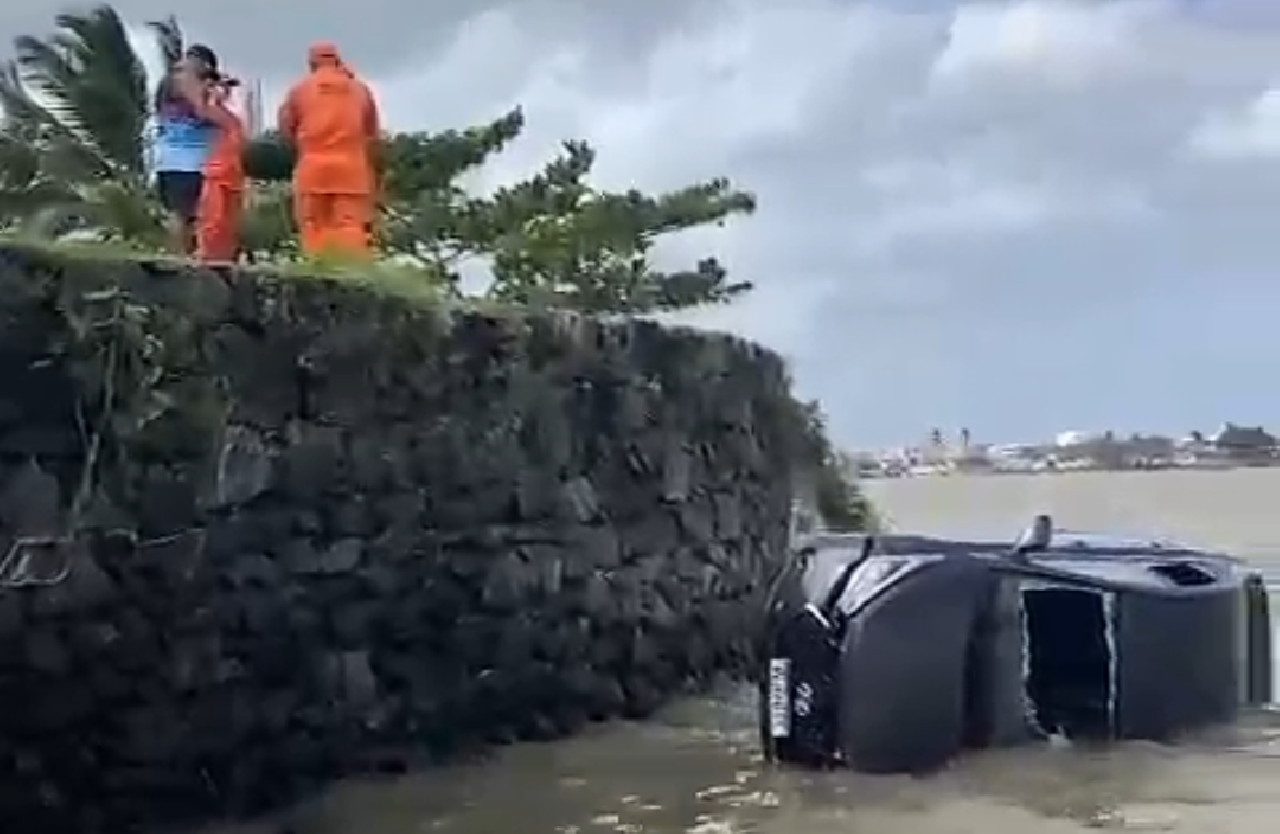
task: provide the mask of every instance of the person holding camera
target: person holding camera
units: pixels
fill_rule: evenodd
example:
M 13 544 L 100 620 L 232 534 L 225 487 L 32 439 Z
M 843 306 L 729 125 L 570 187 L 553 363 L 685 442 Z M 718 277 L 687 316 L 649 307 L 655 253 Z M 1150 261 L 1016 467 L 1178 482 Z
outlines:
M 239 82 L 225 75 L 209 82 L 197 113 L 216 128 L 216 135 L 202 172 L 202 185 L 196 213 L 196 257 L 205 262 L 234 262 L 240 252 L 240 225 L 244 203 L 246 179 L 243 160 L 247 143 L 246 129 L 242 121 L 230 106 L 232 91 Z
M 217 128 L 198 111 L 211 80 L 219 77 L 217 56 L 208 46 L 194 45 L 187 50 L 183 60 L 173 67 L 159 85 L 155 99 L 155 136 L 153 146 L 153 165 L 159 200 L 166 211 L 171 250 L 176 254 L 187 255 L 194 254 L 196 217 L 203 181 L 203 170 L 217 134 Z

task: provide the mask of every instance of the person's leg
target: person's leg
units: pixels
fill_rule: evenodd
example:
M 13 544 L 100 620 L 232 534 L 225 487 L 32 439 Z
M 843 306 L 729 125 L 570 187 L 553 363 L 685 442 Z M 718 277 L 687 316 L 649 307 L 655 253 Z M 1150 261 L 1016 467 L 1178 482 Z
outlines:
M 167 239 L 167 248 L 171 253 L 180 255 L 187 254 L 186 241 L 188 235 L 183 218 L 176 208 L 174 181 L 174 172 L 157 172 L 155 180 L 156 193 L 165 215 L 165 228 Z
M 189 256 L 194 255 L 196 246 L 196 232 L 200 199 L 204 177 L 198 172 L 176 172 L 170 175 L 174 178 L 172 184 L 174 193 L 175 229 L 181 232 L 181 253 Z
M 236 260 L 239 248 L 239 226 L 242 210 L 243 192 L 224 183 L 206 182 L 202 191 L 198 214 L 197 233 L 197 253 L 200 260 L 218 262 L 231 262 Z
M 374 202 L 371 195 L 343 194 L 334 197 L 332 245 L 342 256 L 367 260 L 371 253 L 371 235 L 374 213 Z
M 302 254 L 309 257 L 316 257 L 322 255 L 328 243 L 328 233 L 330 200 L 328 195 L 311 192 L 294 190 L 294 208 L 295 220 L 299 234 L 300 249 Z
M 241 231 L 244 215 L 245 193 L 242 187 L 227 187 L 225 194 L 226 199 L 225 230 L 226 236 L 223 241 L 223 249 L 227 254 L 227 260 L 235 262 L 239 261 L 242 249 L 241 240 Z
M 196 236 L 196 256 L 203 261 L 219 260 L 219 247 L 222 230 L 225 198 L 224 189 L 217 183 L 206 180 L 203 184 L 200 200 L 197 211 Z
M 202 177 L 199 172 L 168 171 L 157 173 L 157 185 L 160 201 L 166 212 L 170 249 L 174 254 L 190 256 L 195 250 L 195 228 L 201 191 Z

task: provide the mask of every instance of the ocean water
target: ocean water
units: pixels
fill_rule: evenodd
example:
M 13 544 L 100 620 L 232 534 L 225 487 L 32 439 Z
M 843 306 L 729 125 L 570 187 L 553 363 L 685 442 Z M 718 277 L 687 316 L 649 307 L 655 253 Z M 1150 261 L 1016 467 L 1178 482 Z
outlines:
M 1052 834 L 1089 831 L 1183 831 L 1198 834 L 1262 834 L 1273 831 L 1280 816 L 1280 713 L 1262 709 L 1242 722 L 1172 746 L 1124 743 L 1100 752 L 1053 745 L 968 756 L 942 773 L 925 778 L 799 773 L 769 768 L 758 757 L 753 692 L 728 689 L 716 696 L 677 705 L 653 722 L 606 726 L 570 741 L 512 747 L 487 762 L 387 780 L 343 782 L 318 799 L 271 820 L 214 829 L 226 832 L 277 834 L 588 834 L 612 832 L 631 834 L 843 834 Z M 1221 547 L 1251 558 L 1280 581 L 1280 516 L 1275 509 L 1280 470 L 1243 470 L 1236 472 L 1094 474 L 882 481 L 870 484 L 873 495 L 898 527 L 919 531 L 1013 536 L 1036 512 L 1050 512 L 1062 527 L 1161 535 Z

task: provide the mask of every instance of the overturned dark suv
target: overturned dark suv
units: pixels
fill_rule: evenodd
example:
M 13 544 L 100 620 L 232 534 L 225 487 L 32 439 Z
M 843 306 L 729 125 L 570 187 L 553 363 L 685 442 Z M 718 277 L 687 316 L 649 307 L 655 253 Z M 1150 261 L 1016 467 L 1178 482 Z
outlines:
M 761 676 L 761 726 L 766 754 L 775 760 L 813 767 L 847 767 L 870 772 L 920 772 L 938 767 L 962 751 L 1062 737 L 1071 740 L 1170 739 L 1188 730 L 1237 718 L 1242 708 L 1271 701 L 1271 628 L 1267 591 L 1261 576 L 1239 559 L 1169 543 L 1054 531 L 1050 518 L 1040 515 L 1016 544 L 906 536 L 816 535 L 798 550 L 791 568 L 780 578 L 768 625 L 768 667 Z

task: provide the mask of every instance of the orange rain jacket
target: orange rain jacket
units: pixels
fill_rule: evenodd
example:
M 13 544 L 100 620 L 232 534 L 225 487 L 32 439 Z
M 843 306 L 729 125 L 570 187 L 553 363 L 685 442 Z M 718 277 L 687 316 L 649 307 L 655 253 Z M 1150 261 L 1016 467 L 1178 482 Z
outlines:
M 238 257 L 240 245 L 239 229 L 242 217 L 246 177 L 243 160 L 247 142 L 247 136 L 243 122 L 228 105 L 229 88 L 216 84 L 201 101 L 195 102 L 198 114 L 217 128 L 214 143 L 202 172 L 203 180 L 197 211 L 196 234 L 197 256 L 207 261 L 232 261 Z
M 330 44 L 318 44 L 309 51 L 311 72 L 290 90 L 278 114 L 279 132 L 297 148 L 297 161 L 294 173 L 294 187 L 297 192 L 323 194 L 373 195 L 375 191 L 372 150 L 380 134 L 380 117 L 372 92 L 342 61 L 335 47 Z

